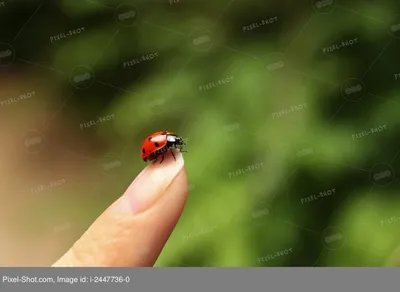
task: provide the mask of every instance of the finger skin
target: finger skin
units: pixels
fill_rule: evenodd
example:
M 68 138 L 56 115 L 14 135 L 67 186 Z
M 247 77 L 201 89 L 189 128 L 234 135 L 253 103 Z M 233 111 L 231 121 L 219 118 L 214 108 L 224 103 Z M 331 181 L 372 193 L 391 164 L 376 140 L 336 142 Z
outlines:
M 183 162 L 182 154 L 176 154 L 177 161 L 168 156 L 161 165 L 156 164 L 148 166 L 135 180 L 123 196 L 105 211 L 92 225 L 87 231 L 61 259 L 55 263 L 53 267 L 145 267 L 153 266 L 177 223 L 184 207 L 188 191 L 188 185 L 186 172 Z M 154 183 L 151 177 L 156 173 L 169 178 L 174 171 L 176 172 L 171 180 L 160 187 Z M 150 203 L 145 201 L 143 192 L 152 192 Z M 126 208 L 126 201 L 135 203 L 133 208 Z M 138 200 L 131 200 L 133 197 L 139 197 L 140 207 L 136 206 Z

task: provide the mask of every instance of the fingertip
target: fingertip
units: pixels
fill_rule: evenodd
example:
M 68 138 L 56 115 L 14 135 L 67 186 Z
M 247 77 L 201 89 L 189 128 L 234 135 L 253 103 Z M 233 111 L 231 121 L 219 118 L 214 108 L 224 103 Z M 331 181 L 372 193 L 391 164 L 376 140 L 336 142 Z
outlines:
M 124 195 L 122 196 L 118 207 L 120 211 L 127 211 L 136 214 L 144 211 L 151 207 L 162 195 L 182 169 L 184 169 L 184 161 L 182 153 L 176 152 L 174 156 L 170 153 L 166 154 L 162 163 L 151 163 L 133 182 L 128 188 Z

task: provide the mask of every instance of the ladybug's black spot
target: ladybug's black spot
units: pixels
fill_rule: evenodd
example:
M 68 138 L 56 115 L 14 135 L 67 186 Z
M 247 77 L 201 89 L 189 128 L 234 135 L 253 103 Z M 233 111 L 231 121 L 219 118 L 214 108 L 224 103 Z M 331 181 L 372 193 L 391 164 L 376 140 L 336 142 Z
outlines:
M 156 142 L 153 144 L 157 147 L 159 147 L 159 144 Z
M 152 137 L 148 137 L 148 138 L 149 143 L 152 139 Z
M 167 134 L 167 131 L 163 131 L 162 134 L 165 135 Z
M 145 149 L 143 147 L 142 152 L 144 155 L 145 153 Z

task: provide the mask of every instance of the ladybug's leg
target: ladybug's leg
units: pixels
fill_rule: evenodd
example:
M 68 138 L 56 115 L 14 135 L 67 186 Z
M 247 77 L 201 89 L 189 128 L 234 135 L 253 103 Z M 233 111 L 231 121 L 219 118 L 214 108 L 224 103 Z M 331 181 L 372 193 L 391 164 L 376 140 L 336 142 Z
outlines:
M 182 153 L 186 153 L 187 151 L 182 148 L 179 148 L 179 151 Z
M 165 153 L 161 154 L 162 158 L 160 162 L 160 164 L 163 162 L 164 158 L 164 154 Z
M 175 161 L 176 159 L 172 149 L 170 151 L 174 159 Z
M 151 159 L 153 162 L 153 164 L 155 164 L 158 158 L 158 156 L 153 154 L 152 155 Z

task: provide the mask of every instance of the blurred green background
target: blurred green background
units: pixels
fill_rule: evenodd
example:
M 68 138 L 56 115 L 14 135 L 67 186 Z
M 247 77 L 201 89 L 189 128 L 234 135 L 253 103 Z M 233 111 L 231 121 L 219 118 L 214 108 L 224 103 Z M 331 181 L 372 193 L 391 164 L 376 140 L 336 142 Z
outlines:
M 399 243 L 400 206 L 396 173 L 400 165 L 398 137 L 400 101 L 399 24 L 400 4 L 396 1 L 225 0 L 71 1 L 4 1 L 0 7 L 2 51 L 10 49 L 14 55 L 2 58 L 2 74 L 25 74 L 35 86 L 29 90 L 52 89 L 52 95 L 46 99 L 37 98 L 13 108 L 13 115 L 21 115 L 40 100 L 43 111 L 41 122 L 35 128 L 46 137 L 46 141 L 58 141 L 60 147 L 54 155 L 71 155 L 71 164 L 89 160 L 90 167 L 86 169 L 96 183 L 82 186 L 67 184 L 51 189 L 37 204 L 36 211 L 45 209 L 67 222 L 74 235 L 64 246 L 69 246 L 109 204 L 119 197 L 132 179 L 145 165 L 140 158 L 140 145 L 146 136 L 158 130 L 167 129 L 189 139 L 185 159 L 190 186 L 189 197 L 183 214 L 156 266 L 383 266 Z M 53 132 L 49 131 L 58 121 L 63 120 L 64 126 Z M 67 131 L 80 139 L 69 143 Z M 87 124 L 102 117 L 106 118 L 96 125 Z M 91 146 L 90 151 L 83 151 L 88 142 Z M 55 174 L 50 162 L 46 167 Z

